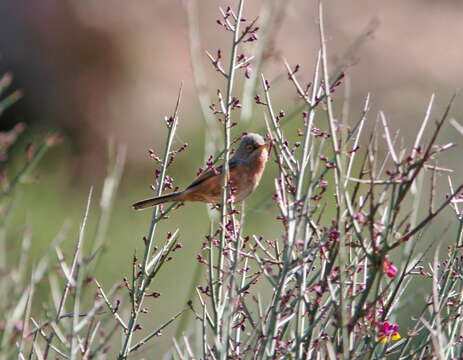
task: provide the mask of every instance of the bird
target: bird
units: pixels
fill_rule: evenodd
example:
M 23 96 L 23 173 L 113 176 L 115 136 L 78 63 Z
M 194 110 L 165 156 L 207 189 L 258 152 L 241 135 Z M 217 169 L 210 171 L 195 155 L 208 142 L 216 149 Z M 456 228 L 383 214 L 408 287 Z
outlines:
M 264 139 L 261 135 L 254 133 L 249 133 L 243 137 L 234 155 L 229 161 L 229 173 L 232 190 L 232 202 L 239 202 L 247 198 L 257 187 L 262 177 L 268 157 L 267 145 Z M 136 210 L 141 210 L 161 204 L 169 202 L 181 202 L 192 201 L 210 203 L 220 203 L 221 199 L 221 194 L 222 178 L 221 174 L 223 165 L 215 169 L 208 169 L 197 177 L 185 190 L 155 197 L 150 198 L 136 202 L 131 206 Z

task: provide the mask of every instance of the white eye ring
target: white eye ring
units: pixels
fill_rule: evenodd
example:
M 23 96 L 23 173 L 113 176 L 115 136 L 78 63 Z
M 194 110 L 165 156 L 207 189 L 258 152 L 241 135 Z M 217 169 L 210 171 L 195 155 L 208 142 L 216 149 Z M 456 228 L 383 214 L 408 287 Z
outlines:
M 253 151 L 254 149 L 253 145 L 247 145 L 247 147 L 246 147 L 248 151 Z

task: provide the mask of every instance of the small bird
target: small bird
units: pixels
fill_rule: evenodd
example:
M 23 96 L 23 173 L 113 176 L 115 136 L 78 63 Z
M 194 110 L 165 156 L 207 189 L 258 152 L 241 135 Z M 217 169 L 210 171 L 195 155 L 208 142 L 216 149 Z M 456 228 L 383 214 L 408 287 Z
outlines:
M 253 132 L 244 136 L 241 141 L 239 146 L 234 155 L 229 161 L 229 171 L 231 183 L 231 187 L 235 189 L 232 196 L 232 201 L 237 202 L 241 201 L 248 197 L 257 187 L 261 179 L 268 158 L 268 154 L 266 150 L 267 146 L 262 136 Z M 209 169 L 197 177 L 185 190 L 157 197 L 150 198 L 137 202 L 132 205 L 134 209 L 139 210 L 154 206 L 168 202 L 173 202 L 196 201 L 210 203 L 219 203 L 221 200 L 221 195 L 222 175 L 221 177 L 222 165 L 215 170 Z

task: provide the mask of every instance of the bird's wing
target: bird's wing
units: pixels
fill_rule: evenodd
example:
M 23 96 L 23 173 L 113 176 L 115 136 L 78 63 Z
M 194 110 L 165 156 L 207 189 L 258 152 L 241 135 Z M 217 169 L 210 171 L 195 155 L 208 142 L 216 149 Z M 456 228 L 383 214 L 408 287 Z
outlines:
M 220 166 L 216 168 L 215 169 L 215 173 L 212 169 L 208 169 L 195 178 L 191 184 L 186 188 L 189 189 L 201 183 L 207 179 L 211 178 L 211 177 L 220 175 L 222 172 L 223 165 Z M 229 162 L 229 169 L 231 169 L 237 166 L 239 162 L 235 160 L 231 159 Z

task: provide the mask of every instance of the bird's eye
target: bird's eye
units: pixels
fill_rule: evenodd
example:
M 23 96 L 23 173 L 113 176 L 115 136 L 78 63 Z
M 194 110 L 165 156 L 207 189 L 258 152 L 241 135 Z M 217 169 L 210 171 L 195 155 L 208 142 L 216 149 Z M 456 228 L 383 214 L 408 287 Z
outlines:
M 254 149 L 253 145 L 247 145 L 247 147 L 246 147 L 249 152 L 253 151 Z

